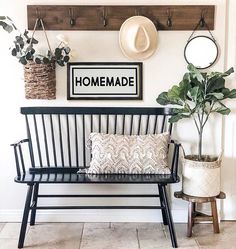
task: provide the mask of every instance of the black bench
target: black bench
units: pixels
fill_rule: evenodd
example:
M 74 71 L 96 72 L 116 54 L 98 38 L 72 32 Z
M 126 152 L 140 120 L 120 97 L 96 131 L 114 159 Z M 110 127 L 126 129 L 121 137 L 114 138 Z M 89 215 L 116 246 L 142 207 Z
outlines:
M 163 223 L 169 227 L 172 246 L 177 249 L 177 242 L 171 213 L 168 201 L 166 188 L 167 184 L 180 182 L 177 173 L 178 169 L 179 149 L 180 144 L 172 140 L 173 148 L 169 147 L 170 152 L 173 154 L 171 164 L 171 174 L 165 175 L 120 175 L 116 174 L 108 175 L 90 175 L 83 173 L 83 169 L 89 167 L 90 157 L 90 152 L 86 145 L 88 137 L 91 132 L 99 132 L 117 134 L 153 134 L 168 131 L 171 133 L 172 125 L 168 122 L 168 118 L 171 114 L 171 109 L 165 108 L 143 108 L 77 107 L 21 107 L 21 113 L 25 116 L 27 132 L 27 138 L 17 143 L 12 144 L 15 156 L 17 175 L 15 179 L 16 183 L 24 183 L 28 185 L 28 189 L 23 216 L 18 245 L 18 248 L 23 248 L 29 213 L 31 210 L 30 225 L 35 225 L 36 210 L 49 209 L 160 209 L 162 213 Z M 133 195 L 80 195 L 69 195 L 39 194 L 39 185 L 47 183 L 56 184 L 56 183 L 75 184 L 157 184 L 158 188 L 157 194 L 146 195 L 142 194 Z M 156 206 L 49 206 L 38 206 L 38 198 L 54 198 L 52 197 L 91 198 L 114 198 L 118 197 L 151 198 L 160 198 L 160 205 Z

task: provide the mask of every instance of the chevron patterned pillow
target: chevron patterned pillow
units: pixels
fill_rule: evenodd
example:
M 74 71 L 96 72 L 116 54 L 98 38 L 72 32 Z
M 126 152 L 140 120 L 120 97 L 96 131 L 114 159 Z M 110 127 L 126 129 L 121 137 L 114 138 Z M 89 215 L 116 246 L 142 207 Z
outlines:
M 168 167 L 168 145 L 170 138 L 169 133 L 141 135 L 118 135 L 114 134 L 92 133 L 90 135 L 92 160 L 91 161 L 87 173 L 94 174 L 171 174 L 170 170 Z

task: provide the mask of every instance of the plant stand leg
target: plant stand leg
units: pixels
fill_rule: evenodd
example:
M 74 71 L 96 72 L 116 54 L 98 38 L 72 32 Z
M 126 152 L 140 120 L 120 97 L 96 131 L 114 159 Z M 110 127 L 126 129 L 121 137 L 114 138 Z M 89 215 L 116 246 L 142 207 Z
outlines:
M 170 234 L 172 245 L 173 248 L 177 248 L 178 246 L 175 231 L 172 216 L 169 205 L 166 189 L 166 186 L 164 185 L 160 185 L 162 194 L 163 195 L 163 199 L 164 207 L 166 212 L 166 216 L 168 224 Z
M 30 220 L 30 224 L 31 226 L 35 225 L 36 212 L 37 206 L 38 195 L 39 185 L 37 182 L 34 186 L 33 198 L 32 203 L 32 207 Z
M 194 216 L 193 218 L 194 212 L 194 204 L 196 204 L 190 201 L 189 203 L 188 210 L 188 217 L 187 232 L 187 237 L 191 237 L 192 235 L 193 220 Z
M 166 214 L 165 207 L 164 209 L 164 204 L 163 195 L 161 190 L 161 186 L 158 184 L 159 193 L 160 197 L 158 198 L 160 198 L 160 202 L 162 209 L 161 210 L 162 214 L 163 222 L 164 225 L 168 225 Z
M 211 200 L 211 205 L 212 213 L 213 223 L 214 233 L 220 233 L 218 220 L 218 216 L 217 209 L 216 200 L 212 201 Z
M 33 188 L 33 185 L 29 185 L 28 188 L 28 190 L 26 198 L 24 210 L 22 222 L 21 226 L 19 239 L 18 244 L 18 248 L 23 248 L 24 244 L 25 236 L 27 225 L 28 218 L 29 214 L 31 201 Z

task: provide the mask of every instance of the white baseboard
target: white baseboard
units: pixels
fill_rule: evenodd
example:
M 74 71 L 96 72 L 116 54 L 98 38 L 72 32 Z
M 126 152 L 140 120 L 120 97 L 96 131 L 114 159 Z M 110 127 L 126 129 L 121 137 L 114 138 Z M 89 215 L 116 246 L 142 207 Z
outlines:
M 88 211 L 83 210 L 79 211 L 80 210 L 50 210 L 44 211 L 41 210 L 37 211 L 36 222 L 162 222 L 162 219 L 160 211 L 150 210 L 90 210 L 86 210 Z M 9 209 L 11 210 L 0 210 L 0 222 L 21 222 L 23 210 L 15 210 Z M 174 222 L 180 223 L 187 222 L 187 210 L 172 210 L 172 213 Z

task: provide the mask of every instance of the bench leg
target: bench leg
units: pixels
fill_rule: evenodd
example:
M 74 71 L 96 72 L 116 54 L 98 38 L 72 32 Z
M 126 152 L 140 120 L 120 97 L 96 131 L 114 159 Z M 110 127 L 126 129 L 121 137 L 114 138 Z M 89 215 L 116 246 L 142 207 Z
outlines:
M 38 196 L 39 184 L 37 183 L 34 185 L 33 198 L 32 202 L 33 208 L 31 211 L 30 224 L 31 226 L 35 225 L 36 212 L 37 204 Z
M 166 216 L 168 224 L 170 234 L 172 245 L 173 248 L 177 248 L 178 246 L 175 231 L 172 216 L 169 205 L 168 198 L 166 190 L 166 185 L 160 185 L 161 189 L 161 193 L 163 196 L 164 207 L 166 212 Z
M 166 216 L 166 212 L 164 208 L 164 204 L 163 195 L 161 192 L 161 187 L 158 183 L 158 187 L 160 198 L 159 196 L 160 200 L 160 204 L 162 208 L 161 210 L 162 214 L 163 222 L 164 225 L 168 225 L 167 219 Z
M 19 239 L 18 244 L 18 248 L 23 248 L 24 244 L 25 235 L 26 231 L 28 218 L 29 214 L 31 201 L 33 188 L 33 185 L 29 185 L 28 188 L 28 190 L 26 198 L 24 210 L 22 222 L 21 226 Z

